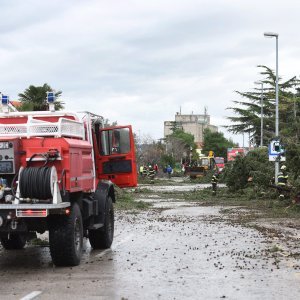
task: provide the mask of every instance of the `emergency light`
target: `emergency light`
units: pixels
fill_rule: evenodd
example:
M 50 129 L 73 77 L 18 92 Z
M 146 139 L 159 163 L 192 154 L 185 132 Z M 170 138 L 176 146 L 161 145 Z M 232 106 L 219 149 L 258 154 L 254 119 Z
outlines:
M 1 101 L 2 105 L 8 105 L 9 103 L 9 96 L 5 95 L 1 95 Z
M 47 101 L 50 105 L 51 104 L 55 102 L 55 93 L 53 92 L 47 92 Z

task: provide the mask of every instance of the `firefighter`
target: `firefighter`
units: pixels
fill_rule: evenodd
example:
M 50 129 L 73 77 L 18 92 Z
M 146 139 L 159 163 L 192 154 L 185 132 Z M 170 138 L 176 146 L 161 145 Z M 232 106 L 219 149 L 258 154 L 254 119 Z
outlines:
M 156 173 L 154 169 L 151 165 L 149 165 L 148 170 L 148 177 L 150 178 L 152 185 L 154 182 L 154 178 Z
M 144 167 L 142 164 L 139 169 L 139 173 L 141 177 L 143 174 Z
M 285 165 L 282 165 L 278 174 L 278 179 L 277 188 L 280 194 L 279 196 L 280 198 L 284 198 L 284 191 L 287 191 L 288 176 L 287 173 L 286 169 L 287 169 Z
M 211 179 L 212 188 L 213 194 L 216 194 L 218 180 L 219 174 L 218 172 L 215 172 Z
M 143 173 L 142 174 L 143 178 L 146 178 L 148 174 L 148 170 L 147 166 L 144 165 L 143 168 Z

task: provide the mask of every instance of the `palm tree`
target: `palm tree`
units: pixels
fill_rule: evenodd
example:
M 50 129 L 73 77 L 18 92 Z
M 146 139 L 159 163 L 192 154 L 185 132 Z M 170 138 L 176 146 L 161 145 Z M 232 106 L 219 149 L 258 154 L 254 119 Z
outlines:
M 54 90 L 46 83 L 42 86 L 36 86 L 30 85 L 24 92 L 19 94 L 19 100 L 21 101 L 22 105 L 20 106 L 20 110 L 23 111 L 43 111 L 48 110 L 47 96 L 47 92 L 50 92 Z M 64 108 L 63 104 L 65 103 L 58 101 L 56 101 L 55 104 L 55 108 L 56 110 L 60 110 Z M 56 99 L 57 99 L 61 96 L 62 92 L 63 91 L 59 91 L 55 93 Z

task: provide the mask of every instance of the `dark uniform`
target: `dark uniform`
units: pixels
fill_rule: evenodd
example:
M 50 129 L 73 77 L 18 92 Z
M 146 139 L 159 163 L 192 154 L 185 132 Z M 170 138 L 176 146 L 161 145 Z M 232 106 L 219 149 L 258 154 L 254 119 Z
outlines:
M 285 192 L 287 188 L 288 176 L 285 170 L 286 168 L 287 167 L 283 166 L 282 165 L 281 170 L 278 174 L 278 184 L 277 182 L 278 191 L 280 192 L 280 196 L 278 197 L 284 198 L 284 190 Z
M 218 180 L 218 175 L 216 172 L 212 177 L 211 181 L 213 193 L 216 193 Z
M 148 171 L 148 176 L 150 179 L 152 184 L 153 182 L 154 184 L 154 178 L 156 174 L 155 170 L 151 167 L 153 166 L 149 166 Z
M 143 177 L 146 178 L 148 174 L 148 170 L 147 166 L 144 166 L 142 174 Z

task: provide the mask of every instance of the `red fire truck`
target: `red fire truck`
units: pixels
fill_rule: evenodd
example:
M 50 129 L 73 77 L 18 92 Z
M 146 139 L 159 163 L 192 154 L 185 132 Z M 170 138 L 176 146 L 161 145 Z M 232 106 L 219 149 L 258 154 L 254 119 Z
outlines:
M 80 116 L 74 113 L 53 110 L 53 96 L 48 94 L 48 100 L 51 111 L 17 112 L 9 112 L 7 98 L 2 97 L 2 105 L 5 112 L 0 114 L 0 238 L 2 245 L 5 249 L 22 249 L 29 238 L 39 233 L 49 232 L 50 253 L 54 264 L 58 266 L 67 265 L 72 266 L 80 264 L 82 254 L 83 238 L 87 236 L 93 249 L 102 249 L 109 248 L 113 242 L 114 226 L 114 215 L 113 204 L 116 200 L 115 192 L 113 183 L 121 187 L 133 187 L 137 185 L 137 174 L 135 157 L 133 133 L 130 125 L 107 128 L 103 128 L 103 118 L 88 112 Z
M 225 166 L 225 162 L 224 157 L 214 157 L 215 166 L 218 172 L 221 173 L 223 170 Z
M 246 153 L 245 148 L 228 148 L 227 151 L 227 162 L 233 161 L 237 156 L 243 156 L 241 157 L 245 156 Z

